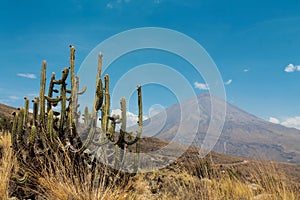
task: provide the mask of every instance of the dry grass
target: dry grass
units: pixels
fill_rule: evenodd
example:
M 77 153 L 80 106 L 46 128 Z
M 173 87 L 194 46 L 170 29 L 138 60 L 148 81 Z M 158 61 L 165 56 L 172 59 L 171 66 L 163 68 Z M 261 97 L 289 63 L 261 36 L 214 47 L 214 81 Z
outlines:
M 39 187 L 36 192 L 38 195 L 46 199 L 69 200 L 69 199 L 76 200 L 89 200 L 104 199 L 102 200 L 111 199 L 121 199 L 130 199 L 130 196 L 132 196 L 130 189 L 129 190 L 130 185 L 122 181 L 119 174 L 114 174 L 114 177 L 110 172 L 108 168 L 96 170 L 93 179 L 92 173 L 88 170 L 84 170 L 83 168 L 75 169 L 70 159 L 66 157 L 63 164 L 58 158 L 58 162 L 53 163 L 55 168 L 44 167 L 42 172 L 34 175 L 38 179 Z M 68 167 L 64 167 L 66 162 Z
M 72 200 L 121 199 L 182 199 L 201 199 L 208 200 L 233 199 L 250 200 L 254 199 L 287 200 L 295 200 L 300 199 L 299 191 L 289 181 L 282 173 L 277 170 L 276 165 L 269 162 L 257 161 L 242 166 L 243 172 L 235 165 L 221 168 L 201 159 L 194 161 L 190 168 L 180 166 L 180 164 L 157 171 L 151 173 L 139 174 L 133 178 L 116 173 L 112 174 L 108 168 L 96 170 L 93 178 L 92 173 L 80 168 L 75 168 L 70 158 L 66 156 L 64 159 L 55 158 L 52 162 L 44 164 L 39 172 L 29 170 L 30 178 L 27 183 L 20 187 L 24 190 L 33 193 L 44 199 Z M 9 191 L 9 185 L 16 163 L 12 156 L 11 141 L 9 135 L 1 135 L 0 144 L 2 148 L 2 157 L 0 161 L 0 199 L 8 199 Z M 35 181 L 38 183 L 37 187 L 32 187 L 31 181 Z
M 211 178 L 213 179 L 204 178 L 200 179 L 187 172 L 165 172 L 163 171 L 159 173 L 148 175 L 138 175 L 141 176 L 135 184 L 145 186 L 141 188 L 136 187 L 137 199 L 181 199 L 192 199 L 215 200 L 252 200 L 256 199 L 273 200 L 295 200 L 299 199 L 299 192 L 294 190 L 289 186 L 280 180 L 273 179 L 278 175 L 276 173 L 270 175 L 269 172 L 265 171 L 261 174 L 253 174 L 254 178 L 260 179 L 259 182 L 262 185 L 241 180 L 241 179 L 230 177 L 230 175 L 226 174 L 218 178 Z M 160 179 L 160 183 L 156 180 Z M 144 183 L 148 181 L 148 185 Z M 153 192 L 153 189 L 158 191 Z M 150 176 L 157 176 L 155 178 Z
M 14 160 L 12 156 L 13 153 L 11 147 L 11 138 L 9 134 L 4 134 L 0 132 L 0 155 L 1 153 L 0 160 L 0 199 L 8 199 L 9 185 L 11 174 L 11 172 L 15 162 L 15 158 Z

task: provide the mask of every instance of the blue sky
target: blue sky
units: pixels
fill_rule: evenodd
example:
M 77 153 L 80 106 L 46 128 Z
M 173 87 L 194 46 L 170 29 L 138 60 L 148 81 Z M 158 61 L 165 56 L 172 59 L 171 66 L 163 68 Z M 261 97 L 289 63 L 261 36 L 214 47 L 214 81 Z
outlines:
M 68 66 L 69 51 L 68 46 L 72 43 L 76 48 L 76 65 L 79 66 L 91 50 L 102 41 L 120 32 L 139 27 L 162 27 L 172 29 L 183 33 L 194 39 L 205 48 L 217 65 L 224 81 L 230 84 L 225 85 L 227 101 L 249 112 L 267 120 L 277 123 L 281 123 L 290 126 L 300 127 L 300 92 L 299 88 L 300 82 L 300 56 L 300 1 L 292 0 L 286 1 L 226 0 L 201 0 L 197 1 L 161 0 L 132 0 L 90 1 L 68 0 L 63 1 L 51 0 L 43 1 L 31 0 L 25 1 L 3 0 L 0 7 L 0 62 L 1 72 L 0 99 L 1 103 L 22 107 L 24 95 L 32 98 L 38 93 L 40 68 L 43 60 L 48 60 L 48 75 L 52 71 L 59 72 L 62 68 Z M 156 103 L 166 107 L 174 104 L 174 95 L 157 87 L 148 86 L 148 92 L 144 91 L 145 97 L 146 109 Z M 121 59 L 128 70 L 134 65 L 150 62 L 161 62 L 176 67 L 172 56 L 163 53 L 155 57 L 159 52 L 150 52 L 150 58 L 158 58 L 153 60 L 137 53 L 135 62 L 125 58 Z M 196 93 L 207 92 L 202 78 L 194 76 L 192 70 L 182 72 L 189 80 L 192 86 L 196 81 L 201 89 L 195 88 Z M 121 73 L 112 66 L 110 71 L 111 76 L 118 77 Z M 154 91 L 170 98 L 154 98 Z M 184 61 L 178 60 L 177 64 Z

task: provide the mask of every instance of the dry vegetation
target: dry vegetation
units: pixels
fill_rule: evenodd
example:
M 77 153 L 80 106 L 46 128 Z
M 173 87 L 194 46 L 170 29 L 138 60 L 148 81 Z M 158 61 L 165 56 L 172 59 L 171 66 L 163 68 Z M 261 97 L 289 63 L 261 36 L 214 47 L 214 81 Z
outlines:
M 10 149 L 11 143 L 10 136 L 6 134 L 3 134 L 0 132 L 0 178 L 0 199 L 5 199 L 8 197 L 9 189 L 9 183 L 13 166 L 15 162 L 15 161 L 12 156 L 13 154 L 11 147 Z
M 43 165 L 41 172 L 29 171 L 29 179 L 24 183 L 16 183 L 13 178 L 18 176 L 17 171 L 19 171 L 16 160 L 12 155 L 11 142 L 9 134 L 1 134 L 0 144 L 1 148 L 0 175 L 0 199 L 7 199 L 12 196 L 18 191 L 23 193 L 24 197 L 30 198 L 67 200 L 72 199 L 84 200 L 105 199 L 217 199 L 278 199 L 287 200 L 300 199 L 300 195 L 298 191 L 299 183 L 293 182 L 277 169 L 273 163 L 260 161 L 258 162 L 245 163 L 230 165 L 213 164 L 210 160 L 217 159 L 216 155 L 206 159 L 195 159 L 194 157 L 185 155 L 174 164 L 161 170 L 149 173 L 142 173 L 135 176 L 131 176 L 127 174 L 112 175 L 108 167 L 97 171 L 94 176 L 89 173 L 85 173 L 83 169 L 74 169 L 72 162 L 67 156 L 63 162 L 59 161 Z M 34 181 L 38 183 L 35 187 L 31 187 Z M 186 152 L 192 154 L 192 151 Z

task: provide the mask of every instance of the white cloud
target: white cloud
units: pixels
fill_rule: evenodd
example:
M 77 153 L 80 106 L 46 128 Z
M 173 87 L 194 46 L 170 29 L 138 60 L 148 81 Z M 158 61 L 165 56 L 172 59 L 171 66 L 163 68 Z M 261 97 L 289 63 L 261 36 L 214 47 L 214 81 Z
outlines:
M 269 118 L 269 122 L 276 124 L 279 124 L 280 122 L 277 118 L 271 117 Z
M 18 100 L 20 98 L 16 96 L 9 96 L 9 99 L 14 100 Z
M 282 122 L 280 123 L 283 125 L 288 127 L 292 127 L 295 128 L 300 129 L 300 116 L 294 116 L 296 117 L 289 118 Z
M 208 84 L 200 83 L 196 81 L 195 83 L 194 81 L 194 85 L 196 89 L 197 88 L 201 90 L 209 90 L 209 88 Z
M 135 114 L 131 112 L 127 111 L 126 115 L 127 117 L 127 127 L 131 127 L 132 126 L 137 125 L 138 119 L 138 115 Z M 121 116 L 121 110 L 119 109 L 116 109 L 112 110 L 111 114 L 113 115 L 113 114 Z M 143 120 L 149 119 L 148 118 L 147 116 L 143 116 Z
M 242 71 L 246 73 L 250 70 L 246 68 L 247 69 L 245 69 Z
M 18 73 L 17 76 L 23 77 L 31 79 L 36 79 L 37 78 L 35 74 L 25 73 L 27 74 L 22 73 Z
M 288 64 L 290 65 L 286 66 L 284 71 L 290 73 L 290 72 L 294 72 L 295 70 L 295 66 L 292 64 Z
M 232 79 L 229 79 L 228 81 L 224 83 L 226 85 L 230 85 L 232 83 Z
M 287 127 L 299 129 L 300 131 L 300 116 L 297 116 L 293 117 L 287 118 L 283 120 L 276 119 L 278 118 L 271 117 L 269 118 L 269 122 L 275 123 L 276 124 L 280 124 Z
M 300 71 L 300 65 L 297 65 L 297 66 L 293 64 L 290 64 L 286 66 L 284 70 L 285 72 L 290 73 L 297 71 Z

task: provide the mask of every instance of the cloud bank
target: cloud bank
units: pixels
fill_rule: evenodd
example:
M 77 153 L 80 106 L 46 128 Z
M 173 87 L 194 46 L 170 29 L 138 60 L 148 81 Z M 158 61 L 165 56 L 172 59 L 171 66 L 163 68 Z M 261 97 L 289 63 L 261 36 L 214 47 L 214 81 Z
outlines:
M 300 131 L 300 116 L 296 116 L 294 117 L 287 118 L 284 120 L 280 120 L 274 117 L 271 117 L 269 118 L 269 122 L 282 125 L 287 127 L 299 129 Z
M 290 73 L 297 71 L 300 71 L 300 65 L 298 65 L 290 64 L 286 66 L 284 70 L 285 72 Z

